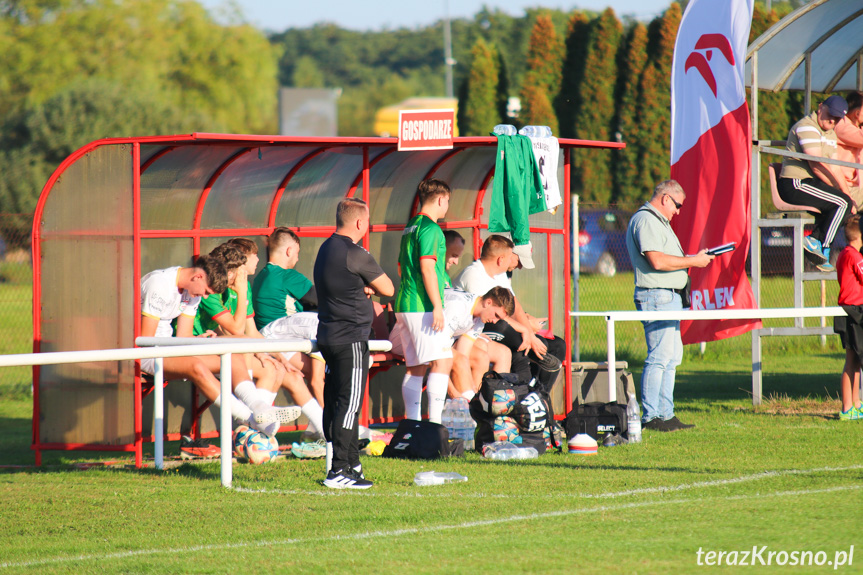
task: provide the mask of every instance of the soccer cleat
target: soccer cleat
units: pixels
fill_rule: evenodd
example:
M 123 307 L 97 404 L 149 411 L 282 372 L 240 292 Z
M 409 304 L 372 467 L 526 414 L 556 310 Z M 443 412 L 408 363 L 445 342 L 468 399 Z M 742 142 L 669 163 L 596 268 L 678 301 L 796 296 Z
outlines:
M 296 406 L 288 407 L 271 407 L 264 411 L 256 413 L 252 419 L 254 423 L 253 427 L 271 437 L 275 435 L 279 428 L 283 425 L 289 424 L 299 418 L 302 413 L 300 408 Z
M 373 483 L 363 477 L 353 469 L 346 468 L 339 471 L 331 470 L 323 482 L 324 486 L 335 489 L 367 489 L 372 487 Z
M 694 428 L 696 426 L 693 424 L 686 424 L 682 422 L 675 416 L 669 419 L 664 421 L 668 431 L 676 431 L 686 429 Z
M 822 253 L 824 261 L 816 264 L 816 268 L 821 271 L 829 273 L 835 271 L 835 267 L 829 262 L 830 258 L 830 248 L 824 247 Z
M 292 445 L 291 452 L 296 458 L 303 459 L 316 459 L 325 457 L 326 453 L 326 445 L 324 441 L 320 441 L 318 442 L 310 442 L 298 443 L 294 442 Z
M 221 451 L 219 447 L 210 444 L 201 439 L 194 440 L 189 436 L 184 435 L 181 437 L 180 452 L 181 459 L 212 458 L 216 458 L 220 457 Z
M 527 354 L 528 360 L 534 363 L 544 370 L 550 372 L 556 372 L 560 370 L 562 365 L 561 360 L 549 353 L 545 353 L 541 359 L 532 349 Z
M 808 252 L 814 256 L 819 260 L 826 261 L 824 254 L 822 245 L 820 241 L 810 236 L 805 236 L 803 243 L 804 250 Z

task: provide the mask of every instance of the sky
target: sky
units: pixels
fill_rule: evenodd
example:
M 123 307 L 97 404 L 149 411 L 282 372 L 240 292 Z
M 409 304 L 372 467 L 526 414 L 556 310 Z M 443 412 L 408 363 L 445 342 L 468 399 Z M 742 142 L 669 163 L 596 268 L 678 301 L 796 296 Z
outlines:
M 581 0 L 575 1 L 539 0 L 305 0 L 197 0 L 213 12 L 219 21 L 226 20 L 221 14 L 233 3 L 239 7 L 246 21 L 263 30 L 279 32 L 291 27 L 305 28 L 324 21 L 334 23 L 341 27 L 356 30 L 378 30 L 386 28 L 414 28 L 431 24 L 443 18 L 447 7 L 451 18 L 472 18 L 484 5 L 493 10 L 498 9 L 513 16 L 523 16 L 525 8 L 541 6 L 569 11 L 577 8 L 599 11 L 610 5 L 619 16 L 630 15 L 642 20 L 650 20 L 667 8 L 672 0 Z

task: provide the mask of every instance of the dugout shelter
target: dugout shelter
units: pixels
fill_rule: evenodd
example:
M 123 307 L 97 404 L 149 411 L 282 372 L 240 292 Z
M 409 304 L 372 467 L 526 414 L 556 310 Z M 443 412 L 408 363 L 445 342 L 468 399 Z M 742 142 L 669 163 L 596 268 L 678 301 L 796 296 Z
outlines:
M 498 140 L 492 137 L 456 137 L 453 149 L 399 152 L 397 138 L 307 138 L 193 133 L 189 135 L 104 139 L 88 144 L 63 161 L 45 185 L 36 208 L 33 229 L 34 282 L 33 287 L 34 352 L 132 348 L 140 327 L 140 277 L 155 269 L 190 264 L 192 258 L 233 237 L 247 237 L 259 243 L 261 269 L 266 263 L 265 237 L 277 226 L 289 226 L 303 239 L 298 269 L 310 278 L 318 247 L 334 230 L 336 204 L 345 197 L 360 197 L 370 205 L 371 226 L 363 243 L 396 283 L 400 237 L 405 223 L 417 210 L 416 188 L 420 181 L 433 176 L 447 181 L 454 191 L 443 229 L 457 229 L 467 240 L 461 268 L 477 257 L 486 232 Z M 39 465 L 42 450 L 133 451 L 140 465 L 143 442 L 152 439 L 152 400 L 133 360 L 34 367 L 33 448 Z M 536 269 L 516 271 L 512 282 L 527 312 L 549 319 L 549 329 L 567 339 L 567 358 L 571 351 L 570 296 L 570 169 L 572 152 L 580 148 L 622 148 L 624 144 L 562 139 L 558 177 L 564 202 L 554 215 L 546 212 L 529 217 Z M 166 438 L 175 440 L 194 424 L 201 435 L 215 435 L 216 419 L 206 413 L 198 424 L 200 400 L 189 382 L 173 382 L 166 388 L 165 422 Z M 400 419 L 402 368 L 377 372 L 369 384 L 361 424 Z M 558 384 L 557 414 L 568 410 L 571 379 L 567 363 L 565 381 Z

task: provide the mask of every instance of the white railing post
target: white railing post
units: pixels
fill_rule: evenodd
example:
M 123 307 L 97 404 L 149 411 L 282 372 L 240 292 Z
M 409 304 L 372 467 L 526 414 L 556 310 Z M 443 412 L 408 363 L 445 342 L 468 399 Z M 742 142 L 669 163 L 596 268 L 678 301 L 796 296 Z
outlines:
M 156 469 L 161 470 L 164 468 L 164 382 L 163 358 L 155 358 L 154 381 L 154 424 L 153 428 L 154 440 L 154 456 Z
M 608 389 L 609 397 L 608 401 L 611 403 L 616 402 L 616 363 L 615 340 L 615 319 L 611 316 L 607 316 L 607 342 L 608 356 L 607 358 L 608 364 L 607 368 L 608 372 Z
M 232 482 L 232 436 L 231 413 L 232 390 L 231 371 L 231 353 L 226 353 L 221 356 L 221 368 L 220 377 L 221 381 L 220 424 L 221 470 L 221 482 L 224 487 L 230 487 Z

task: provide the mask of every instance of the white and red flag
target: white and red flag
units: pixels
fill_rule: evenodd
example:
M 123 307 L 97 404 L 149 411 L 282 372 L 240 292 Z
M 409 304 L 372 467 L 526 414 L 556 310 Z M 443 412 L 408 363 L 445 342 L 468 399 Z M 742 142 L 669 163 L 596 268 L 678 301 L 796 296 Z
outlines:
M 744 62 L 752 15 L 754 0 L 691 0 L 681 20 L 674 51 L 671 84 L 671 177 L 679 182 L 686 193 L 685 207 L 671 222 L 685 253 L 693 254 L 705 249 L 736 241 L 736 250 L 719 256 L 706 269 L 691 268 L 692 309 L 756 308 L 756 302 L 745 271 L 750 239 L 750 166 L 751 134 L 750 117 L 745 97 Z M 760 321 L 744 320 L 682 322 L 681 333 L 684 343 L 711 341 L 734 336 L 761 327 Z

